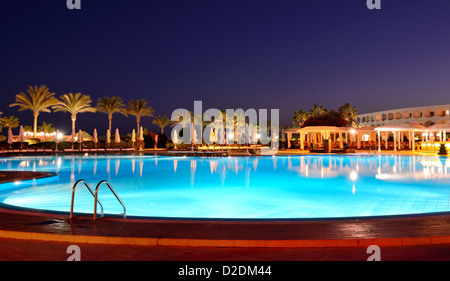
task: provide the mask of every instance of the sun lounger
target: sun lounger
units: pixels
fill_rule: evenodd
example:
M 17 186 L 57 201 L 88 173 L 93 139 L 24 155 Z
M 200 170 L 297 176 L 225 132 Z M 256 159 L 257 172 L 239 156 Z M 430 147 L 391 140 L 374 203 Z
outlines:
M 170 150 L 172 151 L 168 151 L 169 156 L 170 155 L 181 156 L 210 156 L 208 157 L 215 156 L 223 156 L 228 155 L 228 151 L 211 151 L 185 150 Z

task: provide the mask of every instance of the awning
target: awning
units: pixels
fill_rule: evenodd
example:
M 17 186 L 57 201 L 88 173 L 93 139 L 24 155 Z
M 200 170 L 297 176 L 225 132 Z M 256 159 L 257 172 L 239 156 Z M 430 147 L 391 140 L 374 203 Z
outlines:
M 374 129 L 374 130 L 379 131 L 392 131 L 390 132 L 397 131 L 410 131 L 408 132 L 415 131 L 426 131 L 429 129 L 428 128 L 422 125 L 418 124 L 404 123 L 400 123 L 402 124 L 391 124 L 379 126 Z

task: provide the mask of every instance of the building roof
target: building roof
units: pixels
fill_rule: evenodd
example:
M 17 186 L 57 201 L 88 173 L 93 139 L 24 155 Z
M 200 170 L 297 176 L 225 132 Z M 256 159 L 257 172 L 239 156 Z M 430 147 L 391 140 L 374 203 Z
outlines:
M 426 131 L 429 129 L 428 128 L 424 126 L 419 124 L 406 123 L 402 123 L 400 124 L 388 124 L 376 127 L 375 130 L 380 131 Z

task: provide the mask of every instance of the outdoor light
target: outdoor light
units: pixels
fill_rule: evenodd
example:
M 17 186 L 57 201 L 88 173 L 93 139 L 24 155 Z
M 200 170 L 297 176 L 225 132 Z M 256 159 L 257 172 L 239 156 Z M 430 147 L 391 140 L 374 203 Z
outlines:
M 60 139 L 64 136 L 63 135 L 60 131 L 57 135 L 57 138 Z
M 356 180 L 358 176 L 356 171 L 354 169 L 350 174 L 350 178 L 352 181 L 356 181 Z
M 356 132 L 356 130 L 352 129 L 351 128 L 350 133 L 355 134 Z

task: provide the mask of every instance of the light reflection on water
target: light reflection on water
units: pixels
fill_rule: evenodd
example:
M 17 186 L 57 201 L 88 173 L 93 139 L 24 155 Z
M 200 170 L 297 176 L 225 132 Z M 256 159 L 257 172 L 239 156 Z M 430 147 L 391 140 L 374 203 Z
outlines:
M 446 158 L 418 156 L 316 156 L 244 157 L 202 158 L 155 156 L 105 156 L 84 155 L 76 156 L 4 158 L 0 160 L 0 170 L 58 172 L 59 177 L 49 182 L 37 181 L 28 185 L 15 183 L 0 185 L 0 202 L 16 206 L 69 212 L 70 208 L 71 188 L 78 179 L 85 179 L 93 188 L 102 179 L 108 180 L 126 205 L 128 216 L 231 218 L 309 218 L 374 216 L 442 212 L 450 211 L 450 160 Z M 86 189 L 76 189 L 75 212 L 93 213 L 93 199 Z M 121 206 L 106 188 L 98 193 L 107 213 L 121 213 Z

